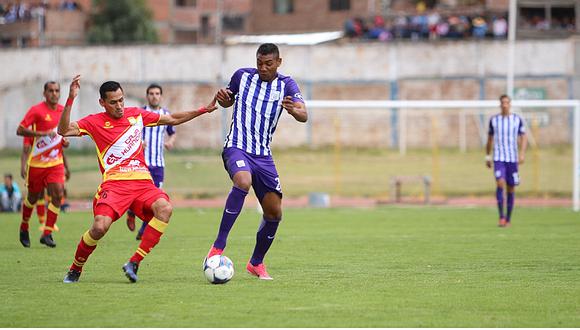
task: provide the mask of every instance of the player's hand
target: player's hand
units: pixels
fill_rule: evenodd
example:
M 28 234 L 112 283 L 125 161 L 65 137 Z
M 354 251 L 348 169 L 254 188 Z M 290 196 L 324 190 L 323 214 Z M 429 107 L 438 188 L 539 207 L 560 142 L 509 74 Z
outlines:
M 174 146 L 174 145 L 173 141 L 166 141 L 165 140 L 164 145 L 167 150 L 172 150 Z
M 38 134 L 40 134 L 40 136 L 49 136 L 51 139 L 55 137 L 58 134 L 53 130 L 49 130 L 51 131 L 38 131 Z
M 70 85 L 69 94 L 68 98 L 72 99 L 76 98 L 80 89 L 80 75 L 76 75 L 73 79 Z
M 206 109 L 208 113 L 212 112 L 218 108 L 216 104 L 217 99 L 217 95 L 216 95 L 209 104 L 205 106 Z
M 231 90 L 227 89 L 219 89 L 215 96 L 215 98 L 218 102 L 223 103 L 230 103 L 233 99 L 233 93 Z
M 21 168 L 20 174 L 22 179 L 24 179 L 25 181 L 27 173 L 26 168 Z
M 487 168 L 491 168 L 491 161 L 487 160 L 489 161 L 486 161 L 486 166 Z
M 520 154 L 519 157 L 519 165 L 523 164 L 525 161 L 525 156 L 524 154 Z
M 292 114 L 294 110 L 294 103 L 291 96 L 286 96 L 282 101 L 282 107 L 287 110 L 288 114 Z
M 69 167 L 65 167 L 65 178 L 67 182 L 70 178 L 71 174 L 69 169 L 67 168 Z
M 68 148 L 70 144 L 71 143 L 67 140 L 69 139 L 63 138 L 62 140 L 62 144 L 63 148 Z

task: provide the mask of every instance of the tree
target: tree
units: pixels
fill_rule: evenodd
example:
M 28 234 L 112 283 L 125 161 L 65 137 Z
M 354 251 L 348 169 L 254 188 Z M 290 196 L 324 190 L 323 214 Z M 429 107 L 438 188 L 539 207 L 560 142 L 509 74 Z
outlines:
M 152 15 L 145 4 L 144 0 L 93 0 L 93 4 L 94 12 L 91 16 L 91 25 L 88 32 L 88 41 L 92 44 L 121 44 L 141 42 L 146 43 L 154 43 L 158 41 L 157 33 L 152 21 Z

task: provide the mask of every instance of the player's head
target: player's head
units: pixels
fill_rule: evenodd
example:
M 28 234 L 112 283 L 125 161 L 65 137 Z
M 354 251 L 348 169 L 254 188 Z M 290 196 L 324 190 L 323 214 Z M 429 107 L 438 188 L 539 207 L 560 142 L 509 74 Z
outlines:
M 279 51 L 278 47 L 274 44 L 270 43 L 266 43 L 259 46 L 256 54 L 257 62 L 257 66 L 259 77 L 262 81 L 272 81 L 277 75 L 277 68 L 282 64 L 282 59 L 279 55 Z
M 99 90 L 100 96 L 99 102 L 100 104 L 110 116 L 117 119 L 122 117 L 124 112 L 124 95 L 123 90 L 121 86 L 118 82 L 112 81 L 107 81 L 101 85 Z
M 149 106 L 153 108 L 158 108 L 160 105 L 162 97 L 162 87 L 159 85 L 154 83 L 154 84 L 149 85 L 146 91 L 146 96 Z
M 12 174 L 6 173 L 8 174 L 4 174 L 4 182 L 5 186 L 11 186 L 12 184 L 13 178 Z
M 504 113 L 508 113 L 510 109 L 511 104 L 511 100 L 509 96 L 504 94 L 502 95 L 501 95 L 499 99 L 500 101 L 500 106 L 503 114 Z
M 59 103 L 58 102 L 60 98 L 60 84 L 54 81 L 47 81 L 44 85 L 43 91 L 43 95 L 47 104 L 54 106 Z

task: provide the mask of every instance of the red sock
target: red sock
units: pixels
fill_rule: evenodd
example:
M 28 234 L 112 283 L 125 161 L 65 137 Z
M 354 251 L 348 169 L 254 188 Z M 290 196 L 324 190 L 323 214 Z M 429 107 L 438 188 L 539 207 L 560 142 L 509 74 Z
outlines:
M 48 206 L 46 224 L 43 232 L 43 236 L 46 235 L 50 234 L 54 230 L 54 226 L 57 220 L 58 215 L 60 211 L 59 207 L 55 206 L 51 203 L 50 202 Z
M 45 200 L 43 199 L 39 199 L 36 204 L 36 210 L 39 221 L 39 223 L 44 224 L 46 220 L 46 211 Z
M 28 231 L 29 229 L 29 220 L 31 216 L 33 209 L 33 204 L 32 206 L 26 197 L 23 202 L 22 209 L 22 221 L 20 226 L 20 230 L 23 231 Z
M 70 268 L 72 270 L 76 270 L 82 273 L 82 268 L 90 255 L 96 248 L 98 241 L 93 239 L 90 235 L 88 230 L 81 238 L 76 250 L 73 262 Z
M 160 240 L 160 238 L 165 230 L 168 224 L 161 221 L 153 217 L 149 222 L 145 229 L 141 239 L 141 242 L 137 250 L 130 260 L 132 262 L 140 263 L 146 255 L 150 252 L 152 248 L 156 246 Z

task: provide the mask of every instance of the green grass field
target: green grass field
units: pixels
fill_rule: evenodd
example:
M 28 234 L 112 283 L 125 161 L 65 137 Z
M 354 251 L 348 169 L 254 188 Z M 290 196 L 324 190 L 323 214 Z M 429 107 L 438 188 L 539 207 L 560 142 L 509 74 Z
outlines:
M 142 263 L 139 282 L 131 285 L 121 272 L 121 267 L 135 250 L 134 233 L 128 232 L 123 220 L 115 224 L 89 260 L 79 283 L 66 285 L 61 282 L 70 263 L 80 236 L 91 225 L 90 213 L 84 212 L 63 214 L 58 222 L 62 230 L 54 236 L 58 247 L 52 250 L 38 244 L 38 231 L 32 231 L 32 248 L 24 249 L 18 241 L 18 215 L 0 215 L 0 327 L 580 327 L 580 267 L 580 216 L 567 209 L 516 209 L 513 228 L 496 228 L 496 211 L 491 208 L 472 209 L 379 207 L 372 209 L 287 209 L 275 242 L 266 260 L 274 281 L 260 281 L 244 272 L 244 266 L 252 250 L 259 216 L 254 210 L 244 210 L 232 232 L 226 253 L 234 262 L 237 272 L 232 281 L 224 285 L 210 285 L 203 277 L 200 264 L 216 233 L 221 209 L 176 210 L 171 224 L 161 242 Z

